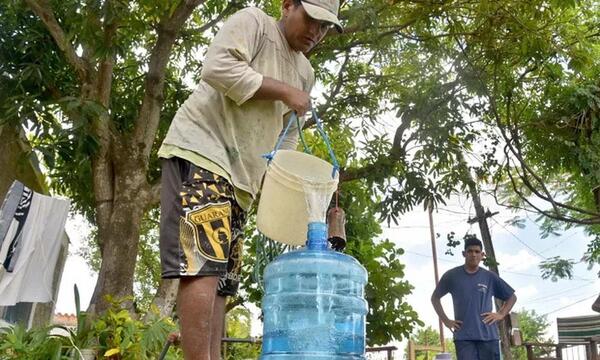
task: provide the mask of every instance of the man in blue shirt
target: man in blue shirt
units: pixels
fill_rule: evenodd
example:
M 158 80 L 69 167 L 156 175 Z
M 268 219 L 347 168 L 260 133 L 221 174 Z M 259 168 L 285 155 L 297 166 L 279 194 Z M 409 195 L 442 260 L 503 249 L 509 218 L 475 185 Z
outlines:
M 480 240 L 473 238 L 465 240 L 465 247 L 463 253 L 465 264 L 451 269 L 443 275 L 432 295 L 431 299 L 434 309 L 443 322 L 454 334 L 454 339 L 458 360 L 485 360 L 500 359 L 499 336 L 497 322 L 502 320 L 511 310 L 517 299 L 512 288 L 496 274 L 478 266 L 485 255 L 482 250 L 482 244 Z M 449 319 L 444 310 L 439 299 L 448 293 L 452 295 L 455 320 Z M 492 296 L 505 301 L 504 305 L 497 312 L 493 312 Z

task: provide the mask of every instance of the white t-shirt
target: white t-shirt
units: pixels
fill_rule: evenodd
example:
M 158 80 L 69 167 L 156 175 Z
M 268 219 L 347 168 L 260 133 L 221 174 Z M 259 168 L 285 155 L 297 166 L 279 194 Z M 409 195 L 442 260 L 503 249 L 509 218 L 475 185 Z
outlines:
M 0 306 L 10 306 L 20 302 L 49 302 L 53 300 L 53 292 L 52 288 L 55 269 L 64 233 L 64 227 L 70 204 L 68 200 L 58 199 L 36 193 L 25 187 L 17 187 L 13 186 L 10 190 L 17 189 L 18 207 L 9 207 L 6 200 L 0 212 L 0 224 L 2 228 L 0 242 Z

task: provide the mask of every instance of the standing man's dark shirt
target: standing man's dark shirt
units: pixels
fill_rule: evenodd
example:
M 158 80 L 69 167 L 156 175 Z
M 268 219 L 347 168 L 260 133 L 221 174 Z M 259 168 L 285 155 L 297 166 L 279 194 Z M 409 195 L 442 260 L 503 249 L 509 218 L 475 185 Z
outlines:
M 514 289 L 494 273 L 480 267 L 477 272 L 471 274 L 461 265 L 450 270 L 443 275 L 434 292 L 434 296 L 441 297 L 450 292 L 453 300 L 454 318 L 463 322 L 462 327 L 454 333 L 454 340 L 473 340 L 486 341 L 499 339 L 497 323 L 486 325 L 481 318 L 481 313 L 492 312 L 492 296 L 507 301 L 514 293 Z

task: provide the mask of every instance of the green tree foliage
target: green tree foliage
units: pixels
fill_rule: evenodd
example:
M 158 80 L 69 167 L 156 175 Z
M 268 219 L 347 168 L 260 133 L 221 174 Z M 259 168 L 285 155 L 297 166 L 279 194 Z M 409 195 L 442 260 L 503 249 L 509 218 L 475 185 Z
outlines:
M 52 328 L 43 328 L 28 330 L 21 323 L 11 328 L 3 329 L 0 333 L 0 350 L 2 355 L 1 359 L 12 360 L 22 359 L 41 360 L 50 359 L 54 360 L 62 359 L 61 354 L 61 347 L 64 343 L 63 338 L 59 336 L 50 336 L 49 332 Z
M 593 237 L 587 259 L 591 264 L 598 259 L 598 224 L 600 220 L 600 200 L 598 172 L 597 112 L 598 106 L 598 14 L 600 9 L 595 1 L 563 2 L 482 1 L 478 3 L 477 8 L 491 15 L 486 21 L 460 24 L 462 31 L 469 35 L 455 37 L 452 47 L 456 50 L 454 64 L 462 82 L 479 106 L 472 116 L 484 123 L 489 139 L 484 142 L 488 151 L 482 158 L 483 166 L 479 166 L 479 174 L 485 179 L 489 174 L 498 187 L 495 193 L 503 204 L 518 209 L 524 209 L 538 213 L 544 238 L 562 228 L 581 226 Z M 555 274 L 559 276 L 570 273 L 563 268 L 568 261 L 554 261 Z
M 76 208 L 95 226 L 91 256 L 99 266 L 99 278 L 91 305 L 101 312 L 111 308 L 102 295 L 109 293 L 118 298 L 127 298 L 137 289 L 141 295 L 156 281 L 155 262 L 148 261 L 155 248 L 155 230 L 145 224 L 153 215 L 144 217 L 150 209 L 156 208 L 159 194 L 157 149 L 176 110 L 188 95 L 201 69 L 203 53 L 219 23 L 227 16 L 250 3 L 246 1 L 226 2 L 212 0 L 141 2 L 128 5 L 116 2 L 36 1 L 5 1 L 0 6 L 3 18 L 0 28 L 1 71 L 3 91 L 0 106 L 3 124 L 26 127 L 32 144 L 43 157 L 54 192 L 71 197 Z M 401 252 L 388 242 L 376 244 L 375 238 L 380 232 L 377 217 L 394 219 L 432 193 L 433 184 L 415 169 L 410 176 L 396 174 L 400 168 L 396 161 L 386 160 L 392 142 L 377 128 L 382 122 L 378 117 L 388 109 L 380 103 L 393 89 L 385 84 L 390 81 L 397 85 L 396 73 L 384 74 L 379 66 L 397 57 L 385 48 L 394 41 L 386 29 L 391 22 L 402 21 L 403 9 L 383 1 L 345 3 L 342 12 L 350 27 L 344 35 L 331 34 L 310 56 L 325 90 L 315 103 L 326 122 L 338 153 L 346 165 L 343 175 L 348 203 L 360 198 L 366 218 L 359 212 L 351 217 L 362 244 L 350 245 L 349 249 L 372 271 L 384 264 L 390 271 L 375 277 L 367 291 L 373 307 L 371 312 L 376 330 L 371 341 L 384 342 L 391 337 L 400 338 L 416 320 L 416 314 L 402 299 L 411 289 L 402 279 L 402 265 L 398 259 Z M 254 1 L 275 16 L 280 1 Z M 379 35 L 363 21 L 366 14 L 369 23 L 380 22 Z M 396 189 L 399 179 L 408 179 L 404 192 Z M 424 20 L 429 9 L 421 9 L 414 15 Z M 352 141 L 357 135 L 365 139 L 361 144 Z M 143 308 L 147 302 L 144 297 L 138 301 Z M 136 271 L 145 275 L 134 280 Z M 419 158 L 424 167 L 426 163 L 424 155 Z
M 428 346 L 441 347 L 439 332 L 435 330 L 430 326 L 423 328 L 419 328 L 414 335 L 409 338 L 416 345 Z M 421 350 L 415 352 L 416 360 L 421 360 L 434 359 L 436 354 L 440 351 L 429 351 Z M 451 353 L 453 359 L 456 359 L 455 347 L 452 339 L 445 339 L 446 352 Z M 409 359 L 409 350 L 408 345 L 405 349 L 405 358 Z
M 251 333 L 251 314 L 249 310 L 243 307 L 237 307 L 227 313 L 226 319 L 227 329 L 227 337 L 241 339 L 246 339 L 250 337 Z M 247 343 L 226 343 L 224 352 L 224 359 L 229 360 L 256 359 L 260 356 L 260 345 Z
M 552 341 L 545 334 L 550 324 L 549 323 L 546 316 L 544 315 L 537 314 L 535 310 L 528 310 L 524 309 L 518 312 L 519 324 L 522 338 L 524 342 L 539 343 L 551 343 Z M 526 360 L 527 356 L 524 347 L 512 347 L 513 358 L 517 360 Z M 539 349 L 534 349 L 536 357 L 540 357 L 545 354 Z

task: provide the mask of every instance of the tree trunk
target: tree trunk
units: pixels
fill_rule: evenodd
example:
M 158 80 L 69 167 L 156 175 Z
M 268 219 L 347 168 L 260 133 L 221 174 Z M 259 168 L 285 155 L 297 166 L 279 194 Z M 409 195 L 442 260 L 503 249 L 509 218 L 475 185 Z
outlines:
M 160 317 L 172 316 L 174 308 L 176 301 L 179 282 L 179 279 L 161 279 L 158 289 L 153 300 L 153 304 L 158 308 Z
M 104 248 L 103 256 L 98 278 L 90 306 L 94 305 L 93 310 L 98 313 L 106 311 L 110 305 L 106 300 L 105 295 L 109 295 L 116 300 L 120 300 L 128 296 L 133 295 L 133 283 L 135 266 L 138 248 L 139 236 L 139 229 L 143 212 L 133 206 L 126 206 L 120 207 L 118 205 L 113 213 L 113 220 L 110 225 L 110 229 L 104 233 L 106 236 L 102 241 Z M 123 304 L 127 308 L 132 308 L 133 303 L 129 299 Z M 114 220 L 114 216 L 121 217 L 119 221 Z
M 115 199 L 112 206 L 112 211 L 107 229 L 99 229 L 100 242 L 102 246 L 102 261 L 95 289 L 90 305 L 90 312 L 102 313 L 110 307 L 110 303 L 106 301 L 105 295 L 109 295 L 115 300 L 122 300 L 133 295 L 133 284 L 135 267 L 138 250 L 140 227 L 143 216 L 148 203 L 149 192 L 145 188 L 147 184 L 144 174 L 135 163 L 133 152 L 122 151 L 123 156 L 129 156 L 129 158 L 115 165 Z M 133 310 L 133 303 L 130 298 L 123 303 L 123 307 Z
M 472 177 L 467 165 L 462 157 L 460 157 L 460 166 L 463 173 L 463 180 L 466 184 L 473 201 L 476 214 L 476 218 L 479 226 L 486 257 L 490 257 L 493 261 L 489 265 L 490 270 L 498 275 L 500 274 L 497 266 L 495 253 L 488 225 L 486 220 L 489 215 L 485 211 L 482 205 L 476 184 Z M 507 360 L 512 360 L 512 355 L 510 347 L 510 341 L 509 330 L 510 328 L 509 317 L 507 317 L 499 322 L 499 330 L 501 342 L 501 347 L 503 358 Z M 503 303 L 500 299 L 495 299 L 495 304 L 497 309 L 500 309 Z

